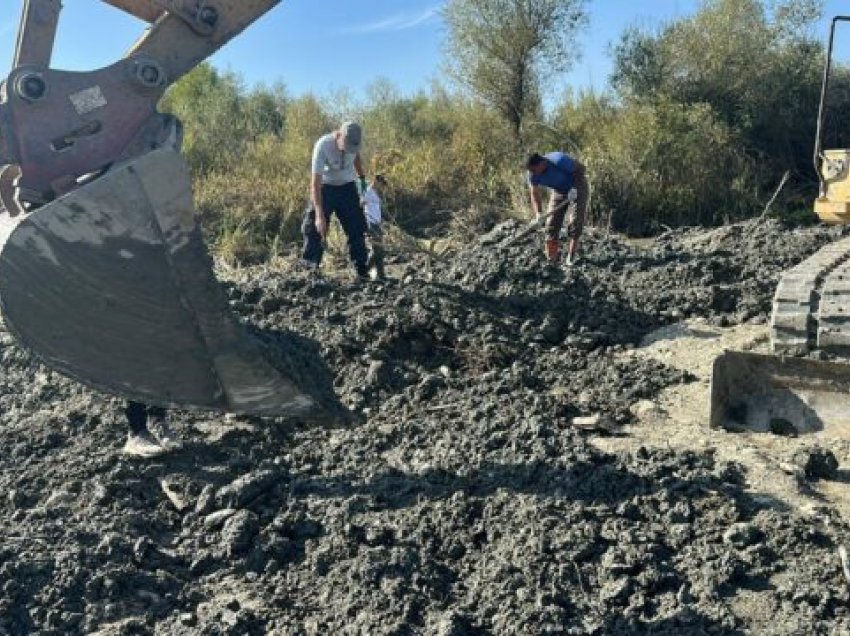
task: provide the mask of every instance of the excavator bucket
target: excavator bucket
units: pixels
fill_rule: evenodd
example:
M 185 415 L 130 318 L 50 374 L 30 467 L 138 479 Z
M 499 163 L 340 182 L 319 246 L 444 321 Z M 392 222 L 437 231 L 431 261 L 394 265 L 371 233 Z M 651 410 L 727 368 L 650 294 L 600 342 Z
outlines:
M 850 365 L 802 358 L 727 351 L 714 361 L 711 382 L 710 425 L 735 430 L 746 430 L 787 434 L 804 434 L 827 430 L 830 436 L 850 439 Z
M 267 361 L 259 341 L 249 336 L 235 319 L 212 272 L 212 264 L 194 218 L 188 167 L 174 148 L 165 147 L 111 168 L 107 173 L 20 219 L 0 214 L 0 309 L 7 327 L 25 345 L 55 369 L 90 386 L 149 404 L 260 415 L 299 415 L 311 410 L 312 402 L 293 382 Z

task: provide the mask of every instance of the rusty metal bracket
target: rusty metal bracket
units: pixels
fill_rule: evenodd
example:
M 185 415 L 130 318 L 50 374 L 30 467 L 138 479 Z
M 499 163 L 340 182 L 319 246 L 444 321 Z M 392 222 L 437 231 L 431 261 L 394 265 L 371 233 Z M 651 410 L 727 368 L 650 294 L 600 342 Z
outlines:
M 15 179 L 18 200 L 36 207 L 73 188 L 84 176 L 99 172 L 132 152 L 144 153 L 156 146 L 156 134 L 147 132 L 161 130 L 156 105 L 167 88 L 276 5 L 280 0 L 108 0 L 103 1 L 152 23 L 123 59 L 102 69 L 86 72 L 59 71 L 49 68 L 61 0 L 24 0 L 14 67 L 0 91 L 0 164 L 19 165 L 20 176 Z
M 281 0 L 217 0 L 213 2 L 207 1 L 198 3 L 199 10 L 214 8 L 216 16 L 215 27 L 209 35 L 204 35 L 197 32 L 188 24 L 185 18 L 175 14 L 167 13 L 153 25 L 131 49 L 127 56 L 143 55 L 149 58 L 159 60 L 163 65 L 170 83 L 174 82 L 215 52 L 257 19 L 278 4 Z M 154 0 L 160 4 L 178 3 L 182 0 Z
M 169 13 L 179 17 L 197 34 L 206 37 L 211 35 L 217 27 L 219 19 L 219 13 L 213 3 L 206 0 L 154 0 L 155 3 Z
M 218 11 L 213 3 L 208 0 L 103 0 L 106 2 L 149 23 L 153 23 L 162 18 L 166 13 L 180 18 L 197 34 L 203 36 L 210 36 L 218 25 Z
M 124 11 L 148 23 L 153 23 L 163 15 L 163 9 L 153 0 L 103 0 L 104 2 Z
M 49 66 L 60 12 L 62 7 L 61 0 L 25 0 L 18 35 L 13 61 L 13 67 L 32 65 L 45 67 Z

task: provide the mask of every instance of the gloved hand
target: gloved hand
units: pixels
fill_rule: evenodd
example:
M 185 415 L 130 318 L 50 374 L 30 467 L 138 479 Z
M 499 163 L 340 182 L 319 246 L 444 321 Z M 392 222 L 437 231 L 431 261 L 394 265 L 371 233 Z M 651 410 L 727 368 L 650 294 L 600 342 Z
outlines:
M 368 188 L 367 182 L 365 176 L 361 176 L 358 181 L 360 193 L 361 197 L 364 196 Z
M 568 203 L 574 203 L 577 201 L 578 195 L 576 188 L 572 188 L 568 191 L 567 195 L 567 199 Z

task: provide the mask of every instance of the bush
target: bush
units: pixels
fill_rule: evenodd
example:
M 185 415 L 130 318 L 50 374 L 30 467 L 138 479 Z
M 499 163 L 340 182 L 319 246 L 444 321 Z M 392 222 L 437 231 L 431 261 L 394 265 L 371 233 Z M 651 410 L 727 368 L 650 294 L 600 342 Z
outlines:
M 402 96 L 386 79 L 369 86 L 367 101 L 354 108 L 346 90 L 326 100 L 310 94 L 290 99 L 282 87 L 246 89 L 239 77 L 204 64 L 181 80 L 163 99 L 163 107 L 183 120 L 186 132 L 184 148 L 195 178 L 196 199 L 206 235 L 218 256 L 231 264 L 262 262 L 276 256 L 299 239 L 300 218 L 309 196 L 310 158 L 315 140 L 336 127 L 341 118 L 356 117 L 365 125 L 364 162 L 371 174 L 384 173 L 391 184 L 384 206 L 404 237 L 447 237 L 464 243 L 510 215 L 527 219 L 529 208 L 522 153 L 516 146 L 517 131 L 531 151 L 565 150 L 587 163 L 592 187 L 589 222 L 636 234 L 649 234 L 667 226 L 722 223 L 760 213 L 787 170 L 792 177 L 773 206 L 774 214 L 790 218 L 810 209 L 817 182 L 810 161 L 824 47 L 810 40 L 806 28 L 816 14 L 817 0 L 764 3 L 757 0 L 707 0 L 695 15 L 666 25 L 656 33 L 628 30 L 617 48 L 611 93 L 566 94 L 550 116 L 526 114 L 520 131 L 497 110 L 471 98 L 452 94 L 439 84 L 414 96 Z M 826 147 L 846 147 L 850 135 L 846 125 L 850 104 L 850 71 L 838 65 L 827 107 Z
M 588 166 L 593 190 L 593 206 L 590 222 L 603 223 L 612 215 L 612 228 L 640 235 L 655 232 L 665 226 L 711 224 L 745 216 L 752 203 L 752 185 L 746 165 L 733 135 L 707 104 L 681 105 L 667 102 L 648 106 L 634 105 L 611 118 L 595 137 L 586 143 L 584 158 Z

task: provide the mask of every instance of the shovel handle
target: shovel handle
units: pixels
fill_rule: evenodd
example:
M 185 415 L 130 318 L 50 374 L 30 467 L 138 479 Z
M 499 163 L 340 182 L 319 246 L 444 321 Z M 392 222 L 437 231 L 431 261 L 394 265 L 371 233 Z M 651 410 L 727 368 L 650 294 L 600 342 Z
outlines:
M 501 244 L 501 248 L 506 248 L 515 244 L 525 238 L 539 228 L 544 226 L 545 222 L 554 214 L 554 210 L 550 210 L 533 221 L 530 222 L 521 232 L 505 242 Z M 573 202 L 568 205 L 567 211 L 567 215 L 571 215 L 577 203 Z

